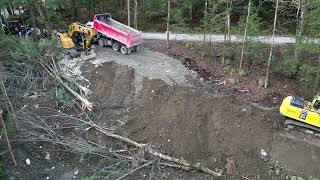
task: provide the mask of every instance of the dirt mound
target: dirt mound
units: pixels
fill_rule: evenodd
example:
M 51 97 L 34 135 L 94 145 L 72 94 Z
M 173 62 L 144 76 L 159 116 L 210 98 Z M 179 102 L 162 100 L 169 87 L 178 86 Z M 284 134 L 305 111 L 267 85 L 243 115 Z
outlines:
M 150 144 L 162 152 L 194 162 L 200 162 L 213 169 L 223 169 L 230 174 L 234 174 L 240 178 L 242 174 L 251 179 L 284 179 L 285 174 L 275 175 L 271 165 L 276 161 L 273 157 L 275 154 L 281 160 L 280 164 L 289 169 L 293 168 L 299 172 L 296 164 L 291 163 L 302 157 L 294 158 L 299 154 L 303 157 L 310 152 L 307 148 L 302 152 L 290 151 L 286 148 L 277 148 L 277 144 L 286 145 L 296 149 L 310 146 L 306 143 L 288 144 L 282 139 L 276 138 L 282 119 L 277 111 L 265 111 L 233 97 L 217 93 L 210 92 L 201 88 L 183 87 L 169 85 L 160 80 L 151 80 L 144 78 L 141 84 L 137 84 L 135 70 L 112 63 L 108 63 L 96 68 L 84 67 L 93 70 L 86 73 L 91 83 L 90 89 L 94 91 L 96 107 L 95 111 L 98 123 L 114 127 L 118 133 L 139 142 Z M 320 158 L 316 159 L 313 152 L 308 161 L 301 162 L 300 166 L 306 166 L 320 162 Z M 268 153 L 268 163 L 261 159 L 261 148 Z M 318 171 L 310 169 L 301 171 L 309 175 L 317 176 Z M 287 154 L 291 159 L 280 158 L 280 154 Z
M 96 73 L 91 73 L 90 80 L 92 87 L 97 98 L 97 111 L 103 119 L 118 121 L 125 123 L 117 132 L 137 141 L 147 143 L 151 143 L 162 151 L 171 155 L 184 158 L 191 161 L 203 163 L 212 168 L 216 168 L 223 169 L 228 158 L 234 159 L 237 168 L 237 172 L 251 172 L 251 174 L 255 174 L 260 171 L 263 164 L 259 158 L 260 148 L 268 149 L 268 143 L 272 138 L 270 126 L 265 119 L 265 112 L 258 110 L 254 107 L 247 105 L 237 100 L 232 97 L 218 94 L 209 94 L 199 89 L 186 88 L 168 85 L 160 80 L 144 80 L 142 90 L 138 92 L 135 91 L 134 82 L 134 72 L 128 68 L 114 64 L 109 63 L 95 69 Z M 120 115 L 110 114 L 111 110 L 115 105 L 122 111 L 118 111 Z M 126 115 L 127 119 L 123 118 Z
M 144 142 L 150 142 L 165 152 L 175 156 L 182 157 L 195 162 L 202 162 L 209 166 L 222 168 L 228 158 L 233 157 L 240 171 L 250 171 L 255 173 L 261 169 L 259 157 L 259 148 L 268 149 L 268 142 L 272 139 L 270 126 L 264 117 L 265 113 L 258 110 L 251 106 L 247 106 L 232 97 L 209 95 L 201 91 L 167 86 L 160 82 L 145 82 L 143 91 L 140 96 L 140 103 L 144 105 L 135 109 L 135 119 L 129 121 L 127 125 L 123 128 L 129 137 L 135 137 L 136 140 Z M 257 169 L 251 168 L 256 167 Z

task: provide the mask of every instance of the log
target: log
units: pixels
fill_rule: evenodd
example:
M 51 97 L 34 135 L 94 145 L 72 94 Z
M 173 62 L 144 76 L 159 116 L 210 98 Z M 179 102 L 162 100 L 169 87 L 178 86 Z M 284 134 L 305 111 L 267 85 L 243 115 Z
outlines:
M 109 132 L 92 122 L 88 122 L 80 119 L 76 119 L 90 126 L 95 129 L 99 132 L 103 134 L 116 140 L 124 142 L 137 148 L 143 149 L 148 153 L 163 160 L 173 163 L 177 164 L 186 168 L 182 168 L 184 169 L 192 169 L 197 170 L 210 175 L 213 176 L 218 177 L 222 176 L 222 171 L 220 172 L 216 172 L 206 167 L 199 163 L 197 163 L 193 164 L 183 159 L 180 159 L 166 155 L 155 150 L 151 148 L 148 144 L 144 144 L 136 142 L 126 137 L 125 137 Z

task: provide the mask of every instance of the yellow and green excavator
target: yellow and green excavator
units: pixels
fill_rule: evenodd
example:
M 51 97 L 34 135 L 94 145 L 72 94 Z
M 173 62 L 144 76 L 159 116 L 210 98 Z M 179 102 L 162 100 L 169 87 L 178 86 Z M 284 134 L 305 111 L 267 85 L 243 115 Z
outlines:
M 320 96 L 318 95 L 313 98 L 312 102 L 305 101 L 303 98 L 296 96 L 297 97 L 290 96 L 286 97 L 283 101 L 280 107 L 280 113 L 287 118 L 285 122 L 285 126 L 290 125 L 298 126 L 301 127 L 314 130 L 315 131 L 320 132 Z
M 81 24 L 77 22 L 70 24 L 69 27 L 68 31 L 63 30 L 59 30 L 56 35 L 58 36 L 61 45 L 68 54 L 72 57 L 79 57 L 79 56 L 84 60 L 96 59 L 96 54 L 94 50 L 92 48 L 92 41 L 95 35 L 94 29 Z

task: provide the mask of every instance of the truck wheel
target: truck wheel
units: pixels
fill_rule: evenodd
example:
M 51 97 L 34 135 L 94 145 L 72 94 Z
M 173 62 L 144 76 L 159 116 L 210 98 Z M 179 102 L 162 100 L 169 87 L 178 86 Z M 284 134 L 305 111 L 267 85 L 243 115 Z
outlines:
M 105 45 L 105 44 L 104 40 L 100 38 L 98 41 L 98 45 L 101 47 L 104 47 Z
M 112 44 L 113 51 L 114 50 L 115 51 L 119 51 L 119 47 L 120 49 L 119 44 L 120 43 L 115 42 Z
M 128 52 L 128 48 L 125 46 L 121 46 L 121 49 L 120 50 L 123 55 L 126 55 Z

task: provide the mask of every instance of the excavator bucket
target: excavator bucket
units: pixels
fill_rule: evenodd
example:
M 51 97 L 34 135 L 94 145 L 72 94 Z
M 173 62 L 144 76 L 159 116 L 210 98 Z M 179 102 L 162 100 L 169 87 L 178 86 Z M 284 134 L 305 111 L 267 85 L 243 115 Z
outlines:
M 82 60 L 87 61 L 88 60 L 92 60 L 96 58 L 97 56 L 94 50 L 92 48 L 90 51 L 86 52 L 82 52 L 80 56 Z

